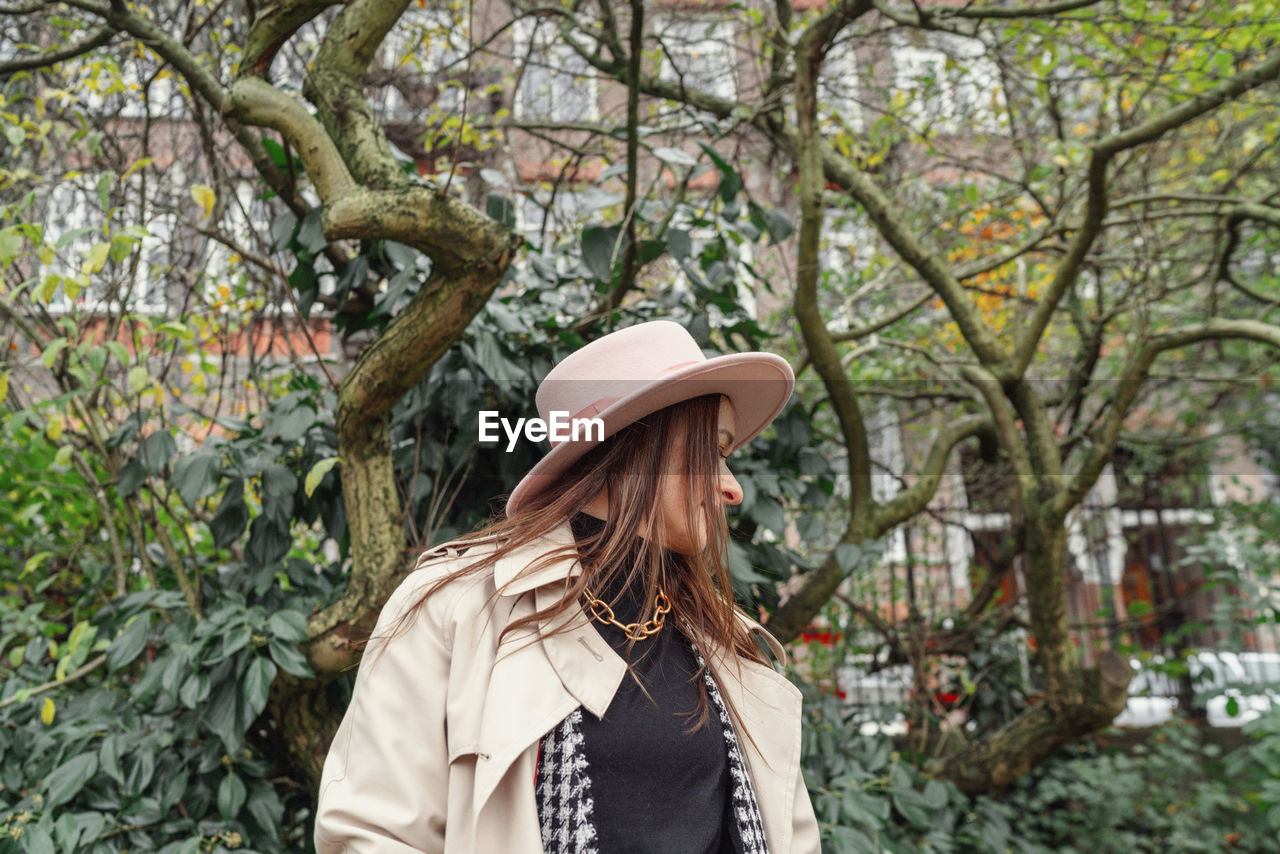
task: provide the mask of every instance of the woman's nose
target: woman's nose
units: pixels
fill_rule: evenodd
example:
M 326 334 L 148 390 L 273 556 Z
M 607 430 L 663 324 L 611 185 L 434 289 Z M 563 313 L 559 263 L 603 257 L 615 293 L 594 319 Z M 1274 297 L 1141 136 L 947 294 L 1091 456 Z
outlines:
M 720 481 L 719 486 L 723 504 L 729 505 L 737 505 L 741 503 L 743 499 L 743 491 L 741 485 L 733 474 L 725 472 L 720 475 Z

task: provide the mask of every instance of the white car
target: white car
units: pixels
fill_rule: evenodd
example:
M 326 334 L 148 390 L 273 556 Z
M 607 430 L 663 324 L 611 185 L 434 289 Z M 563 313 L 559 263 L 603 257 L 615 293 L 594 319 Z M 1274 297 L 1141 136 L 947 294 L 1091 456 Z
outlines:
M 868 672 L 872 664 L 872 656 L 863 654 L 849 657 L 852 663 L 837 670 L 838 689 L 845 700 L 860 707 L 850 722 L 858 724 L 861 734 L 867 736 L 879 733 L 891 736 L 903 735 L 907 731 L 905 718 L 901 710 L 911 693 L 912 673 L 909 665 L 895 665 Z
M 1274 704 L 1280 705 L 1280 694 L 1277 689 L 1280 678 L 1280 653 L 1241 653 L 1201 651 L 1188 656 L 1187 662 L 1196 696 L 1203 703 L 1209 725 L 1216 727 L 1238 727 L 1258 717 Z M 1178 705 L 1179 684 L 1177 679 L 1157 669 L 1146 667 L 1136 659 L 1130 659 L 1136 673 L 1128 688 L 1130 696 L 1125 709 L 1112 723 L 1118 727 L 1144 727 L 1157 725 L 1170 719 Z M 1163 660 L 1157 656 L 1152 663 L 1159 665 Z
M 1114 720 L 1112 725 L 1116 727 L 1150 727 L 1166 722 L 1171 719 L 1177 706 L 1177 682 L 1163 673 L 1144 668 L 1137 658 L 1129 660 L 1135 674 L 1129 686 L 1129 698 L 1125 708 Z

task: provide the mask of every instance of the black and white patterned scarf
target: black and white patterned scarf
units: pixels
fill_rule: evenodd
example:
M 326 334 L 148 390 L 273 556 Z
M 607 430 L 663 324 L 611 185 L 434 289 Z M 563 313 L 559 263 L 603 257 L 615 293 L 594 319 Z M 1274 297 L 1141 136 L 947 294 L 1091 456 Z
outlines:
M 543 847 L 546 854 L 599 854 L 592 814 L 591 781 L 583 748 L 582 711 L 580 707 L 544 736 L 541 742 L 535 787 Z M 728 711 L 715 681 L 696 648 L 694 653 L 703 672 L 709 701 L 717 713 L 725 740 L 731 788 L 731 805 L 742 854 L 768 854 L 762 818 L 743 754 Z

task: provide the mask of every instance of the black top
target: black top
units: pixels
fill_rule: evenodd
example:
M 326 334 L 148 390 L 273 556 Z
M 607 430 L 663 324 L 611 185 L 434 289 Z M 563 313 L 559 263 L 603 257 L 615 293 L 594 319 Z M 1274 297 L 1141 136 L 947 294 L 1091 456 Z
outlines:
M 594 824 L 598 835 L 598 850 L 604 854 L 730 854 L 738 847 L 729 808 L 729 777 L 724 733 L 712 706 L 704 724 L 693 734 L 686 733 L 696 718 L 699 690 L 697 663 L 689 642 L 669 614 L 660 633 L 636 642 L 631 652 L 632 674 L 628 671 L 603 718 L 584 712 L 582 724 L 583 746 L 592 787 Z M 619 623 L 645 622 L 654 616 L 654 601 L 639 602 L 643 589 L 621 590 L 625 573 L 612 588 L 592 592 L 607 604 L 621 591 L 622 597 L 612 606 Z M 592 620 L 595 629 L 626 661 L 628 641 L 621 628 Z M 578 541 L 602 530 L 605 522 L 581 513 L 570 521 Z M 637 680 L 650 692 L 647 697 Z

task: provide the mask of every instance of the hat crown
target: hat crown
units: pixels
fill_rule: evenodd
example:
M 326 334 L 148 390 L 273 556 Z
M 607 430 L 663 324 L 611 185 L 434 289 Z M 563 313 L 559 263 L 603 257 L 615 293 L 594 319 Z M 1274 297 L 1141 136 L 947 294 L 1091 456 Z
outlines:
M 540 417 L 549 421 L 552 412 L 568 412 L 571 418 L 592 417 L 613 402 L 675 370 L 707 360 L 702 351 L 685 327 L 671 321 L 651 321 L 613 332 L 594 341 L 567 356 L 552 369 L 538 388 L 536 402 Z

